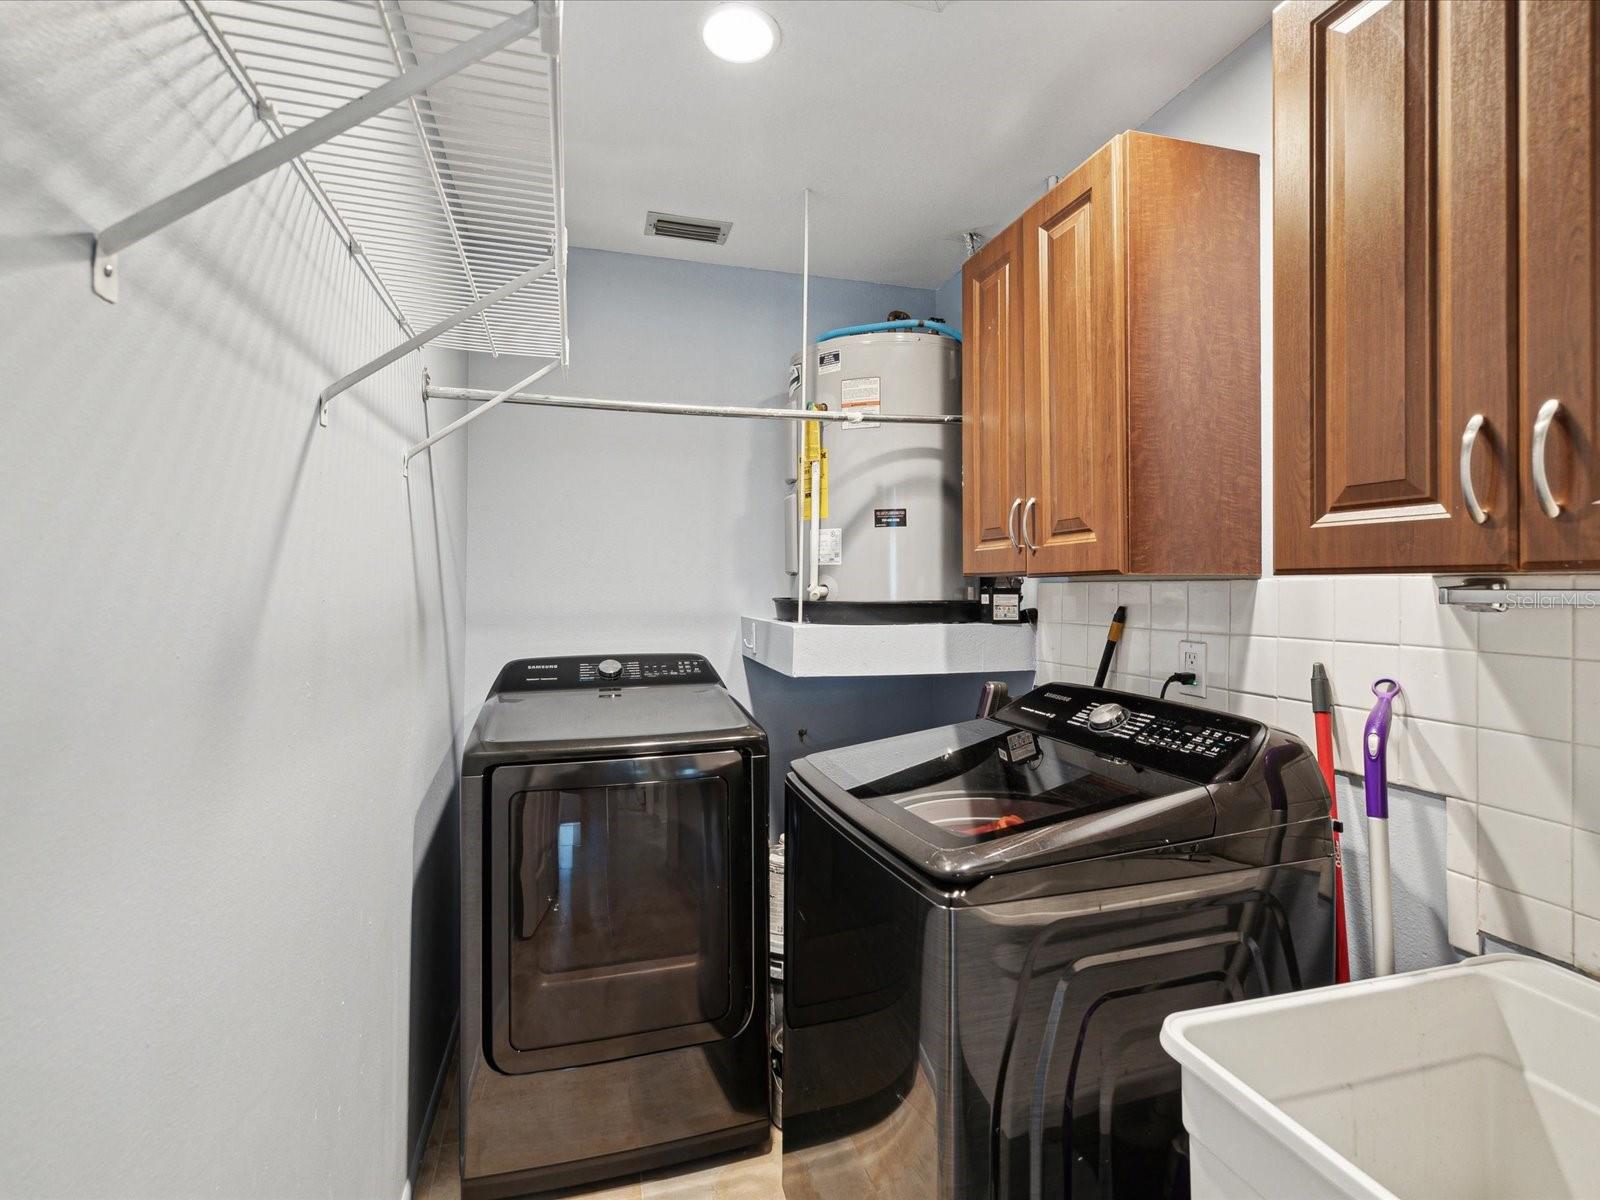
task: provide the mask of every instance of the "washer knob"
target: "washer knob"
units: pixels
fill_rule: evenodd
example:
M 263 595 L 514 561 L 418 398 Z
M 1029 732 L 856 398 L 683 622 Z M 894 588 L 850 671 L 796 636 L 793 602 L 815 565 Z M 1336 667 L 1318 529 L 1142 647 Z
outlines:
M 608 658 L 598 662 L 596 670 L 600 678 L 606 680 L 614 680 L 620 677 L 622 670 L 622 662 L 612 658 Z
M 1107 732 L 1118 727 L 1127 721 L 1129 714 L 1123 706 L 1117 703 L 1106 703 L 1098 706 L 1091 711 L 1088 718 L 1088 724 L 1091 730 L 1098 732 Z

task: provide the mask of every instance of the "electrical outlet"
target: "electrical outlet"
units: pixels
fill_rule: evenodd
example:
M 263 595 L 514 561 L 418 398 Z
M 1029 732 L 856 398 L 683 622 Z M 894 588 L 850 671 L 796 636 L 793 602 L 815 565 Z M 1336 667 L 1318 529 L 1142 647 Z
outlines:
M 1180 693 L 1201 698 L 1206 697 L 1206 659 L 1207 643 L 1183 640 L 1180 644 L 1180 672 L 1193 672 L 1196 678 L 1194 685 L 1178 684 L 1174 687 Z

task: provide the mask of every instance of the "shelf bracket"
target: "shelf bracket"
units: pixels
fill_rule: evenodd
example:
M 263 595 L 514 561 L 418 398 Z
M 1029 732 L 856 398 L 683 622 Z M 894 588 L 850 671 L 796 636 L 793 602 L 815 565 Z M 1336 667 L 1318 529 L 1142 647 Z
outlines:
M 376 372 L 429 342 L 549 273 L 555 265 L 556 260 L 553 254 L 540 263 L 515 277 L 499 288 L 394 347 L 324 388 L 318 397 L 320 426 L 327 426 L 329 405 L 334 398 Z
M 506 401 L 522 389 L 530 385 L 563 363 L 557 358 L 548 362 L 536 371 L 493 396 L 477 408 L 463 415 L 422 441 L 408 448 L 402 457 L 402 473 L 408 476 L 411 459 Z M 425 385 L 425 396 L 433 394 Z
M 1438 590 L 1438 600 L 1441 605 L 1462 607 L 1474 612 L 1503 613 L 1517 609 L 1600 608 L 1600 589 L 1578 589 L 1513 588 L 1505 578 L 1474 578 L 1465 580 L 1461 585 L 1441 586 Z
M 534 4 L 411 71 L 405 71 L 376 88 L 209 175 L 101 230 L 95 237 L 92 264 L 93 293 L 112 303 L 117 299 L 117 255 L 148 236 L 304 154 L 318 146 L 525 37 L 555 22 L 545 2 Z

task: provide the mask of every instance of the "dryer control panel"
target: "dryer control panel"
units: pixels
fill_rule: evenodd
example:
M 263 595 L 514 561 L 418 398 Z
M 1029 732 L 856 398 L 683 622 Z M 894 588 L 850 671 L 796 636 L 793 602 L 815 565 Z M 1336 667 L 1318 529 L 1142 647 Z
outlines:
M 1004 722 L 1187 779 L 1203 783 L 1230 774 L 1251 756 L 1265 738 L 1265 725 L 1241 717 L 1133 694 L 1054 683 L 1034 690 L 995 715 Z
M 705 657 L 690 654 L 610 655 L 603 654 L 516 660 L 503 667 L 492 691 L 497 692 L 517 692 L 590 688 L 699 683 L 721 684 L 720 677 Z

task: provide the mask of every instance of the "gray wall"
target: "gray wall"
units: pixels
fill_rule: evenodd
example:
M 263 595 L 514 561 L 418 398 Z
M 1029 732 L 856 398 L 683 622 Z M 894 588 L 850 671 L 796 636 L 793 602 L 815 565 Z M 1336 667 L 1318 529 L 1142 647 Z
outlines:
M 0 1195 L 35 1198 L 314 1197 L 395 1200 L 404 1188 L 407 1146 L 450 1025 L 436 968 L 439 907 L 453 904 L 439 828 L 452 793 L 463 680 L 464 442 L 449 443 L 401 478 L 400 450 L 425 432 L 418 359 L 406 359 L 342 400 L 325 431 L 313 415 L 317 389 L 397 338 L 397 330 L 290 172 L 278 172 L 124 253 L 118 306 L 90 294 L 88 233 L 262 143 L 240 95 L 177 4 L 0 4 L 0 436 L 0 572 L 0 759 L 6 767 L 0 861 Z M 435 364 L 442 376 L 464 370 L 451 355 Z

